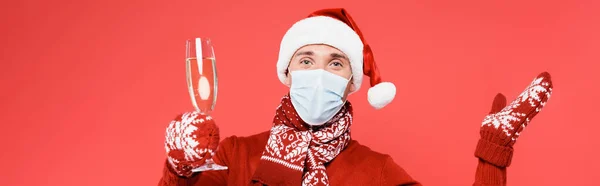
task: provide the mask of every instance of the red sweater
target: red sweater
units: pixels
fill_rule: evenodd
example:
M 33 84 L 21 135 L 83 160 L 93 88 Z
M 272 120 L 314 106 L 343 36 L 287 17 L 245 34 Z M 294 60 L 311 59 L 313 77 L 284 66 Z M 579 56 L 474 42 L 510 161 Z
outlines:
M 234 136 L 226 138 L 220 143 L 219 148 L 213 160 L 218 164 L 228 166 L 229 170 L 217 171 L 210 171 L 198 173 L 189 178 L 179 177 L 171 169 L 169 164 L 165 161 L 163 171 L 163 175 L 159 182 L 159 186 L 200 186 L 211 185 L 209 186 L 230 185 L 241 186 L 250 184 L 269 136 L 269 131 L 246 137 L 238 137 Z M 352 140 L 344 151 L 343 151 L 325 167 L 331 186 L 342 185 L 386 185 L 419 186 L 421 184 L 409 176 L 407 172 L 394 162 L 390 156 L 376 152 L 354 140 Z M 477 168 L 475 185 L 505 185 L 505 168 L 495 166 L 481 159 Z M 264 182 L 271 185 L 268 176 Z M 481 145 L 477 145 L 479 150 Z

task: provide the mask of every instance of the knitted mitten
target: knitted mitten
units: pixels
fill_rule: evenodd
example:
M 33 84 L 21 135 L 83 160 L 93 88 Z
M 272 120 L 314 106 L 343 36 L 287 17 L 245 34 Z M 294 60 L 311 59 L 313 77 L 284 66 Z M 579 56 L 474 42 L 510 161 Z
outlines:
M 480 133 L 481 137 L 478 143 L 475 154 L 478 157 L 498 167 L 509 167 L 512 158 L 513 146 L 521 133 L 534 117 L 538 114 L 548 101 L 552 92 L 552 84 L 549 73 L 545 72 L 537 76 L 533 81 L 516 99 L 506 106 L 506 99 L 502 94 L 498 94 L 494 100 L 490 114 L 485 117 L 480 128 Z
M 172 171 L 180 176 L 189 177 L 193 174 L 192 169 L 202 166 L 205 162 L 206 158 L 211 158 L 218 145 L 219 141 L 219 130 L 214 121 L 210 116 L 204 115 L 197 112 L 188 112 L 177 116 L 169 125 L 166 129 L 166 135 L 165 146 L 168 162 Z

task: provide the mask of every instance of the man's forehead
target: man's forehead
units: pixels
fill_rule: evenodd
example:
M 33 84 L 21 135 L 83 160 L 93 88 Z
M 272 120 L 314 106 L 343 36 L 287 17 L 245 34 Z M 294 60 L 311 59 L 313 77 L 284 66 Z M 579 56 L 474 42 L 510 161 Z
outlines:
M 344 53 L 337 49 L 333 47 L 325 45 L 310 45 L 301 48 L 297 51 L 295 56 L 308 55 L 313 55 L 317 54 L 324 55 L 330 55 L 331 57 L 340 58 L 346 58 L 347 60 L 347 56 Z
M 316 51 L 321 55 L 328 55 L 333 58 L 342 58 L 348 60 L 348 57 L 344 54 L 340 52 L 334 51 Z M 315 54 L 316 53 L 311 50 L 305 50 L 301 51 L 298 51 L 295 56 L 314 56 Z

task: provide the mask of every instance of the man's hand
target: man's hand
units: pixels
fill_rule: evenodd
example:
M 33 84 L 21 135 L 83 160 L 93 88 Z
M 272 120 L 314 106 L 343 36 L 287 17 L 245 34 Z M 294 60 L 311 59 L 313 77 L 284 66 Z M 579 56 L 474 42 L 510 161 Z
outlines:
M 513 152 L 513 146 L 516 141 L 525 128 L 531 121 L 541 110 L 546 104 L 552 93 L 552 84 L 549 73 L 545 72 L 537 76 L 529 86 L 513 101 L 507 107 L 506 98 L 501 94 L 497 94 L 493 102 L 491 112 L 484 119 L 480 128 L 480 133 L 481 137 L 477 145 L 475 152 L 475 156 L 498 167 L 508 167 L 511 163 Z
M 529 86 L 513 101 L 506 107 L 506 99 L 500 92 L 495 98 L 492 105 L 492 109 L 489 115 L 484 118 L 480 131 L 482 139 L 484 139 L 502 146 L 507 146 L 512 147 L 524 129 L 546 104 L 551 95 L 553 86 L 549 73 L 545 72 L 537 76 Z
M 171 166 L 171 168 L 177 175 L 187 177 L 192 175 L 192 169 L 202 166 L 205 162 L 206 159 L 211 157 L 217 148 L 219 141 L 219 130 L 215 123 L 210 116 L 205 115 L 195 112 L 188 112 L 177 116 L 169 125 L 166 129 L 166 134 L 165 147 L 168 161 Z

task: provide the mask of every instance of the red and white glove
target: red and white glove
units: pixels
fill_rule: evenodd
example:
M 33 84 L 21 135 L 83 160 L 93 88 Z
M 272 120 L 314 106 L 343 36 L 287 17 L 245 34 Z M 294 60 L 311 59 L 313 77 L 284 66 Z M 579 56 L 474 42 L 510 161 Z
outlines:
M 171 169 L 179 176 L 189 177 L 193 174 L 192 170 L 203 165 L 205 163 L 206 159 L 212 157 L 218 145 L 220 139 L 219 134 L 219 130 L 214 121 L 210 116 L 204 115 L 197 112 L 188 112 L 179 115 L 172 121 L 166 129 L 166 134 L 165 147 L 168 161 L 171 166 Z
M 531 84 L 513 101 L 506 107 L 506 99 L 502 94 L 498 94 L 494 99 L 491 112 L 484 119 L 481 126 L 480 131 L 481 138 L 476 149 L 476 156 L 484 159 L 489 162 L 501 167 L 505 167 L 509 166 L 512 155 L 512 147 L 524 129 L 546 104 L 552 93 L 553 86 L 549 73 L 543 72 L 535 78 Z

